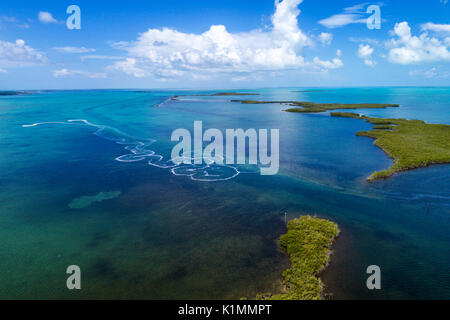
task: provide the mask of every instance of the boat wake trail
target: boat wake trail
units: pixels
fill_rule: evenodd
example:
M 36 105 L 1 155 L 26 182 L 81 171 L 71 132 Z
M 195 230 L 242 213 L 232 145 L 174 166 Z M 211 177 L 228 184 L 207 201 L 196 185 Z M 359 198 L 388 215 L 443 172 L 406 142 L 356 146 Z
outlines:
M 224 181 L 233 179 L 243 172 L 230 165 L 218 164 L 210 159 L 203 159 L 203 164 L 195 164 L 195 160 L 200 158 L 193 156 L 191 158 L 181 157 L 174 159 L 167 159 L 162 155 L 158 154 L 151 146 L 157 141 L 153 139 L 142 139 L 131 136 L 115 128 L 107 126 L 95 124 L 83 119 L 76 119 L 63 122 L 46 122 L 36 123 L 29 125 L 22 125 L 23 128 L 37 127 L 44 125 L 74 125 L 95 128 L 94 135 L 123 146 L 129 152 L 114 159 L 123 163 L 131 163 L 145 161 L 151 166 L 162 169 L 170 170 L 171 173 L 176 176 L 185 176 L 195 181 L 211 182 L 218 181 Z M 243 173 L 253 173 L 251 171 Z

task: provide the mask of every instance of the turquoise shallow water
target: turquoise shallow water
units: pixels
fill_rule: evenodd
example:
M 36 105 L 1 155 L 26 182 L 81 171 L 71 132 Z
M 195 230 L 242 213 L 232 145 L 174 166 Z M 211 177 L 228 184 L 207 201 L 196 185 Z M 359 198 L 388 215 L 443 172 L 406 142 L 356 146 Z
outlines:
M 355 132 L 371 128 L 366 122 L 353 119 L 330 118 L 327 114 L 291 114 L 283 112 L 283 105 L 244 105 L 229 102 L 229 97 L 183 97 L 178 101 L 167 101 L 172 95 L 200 93 L 191 91 L 55 91 L 0 98 L 0 298 L 86 298 L 211 299 L 238 298 L 278 289 L 281 271 L 288 265 L 287 259 L 278 249 L 276 241 L 285 230 L 284 211 L 290 219 L 308 212 L 336 221 L 344 232 L 336 245 L 331 266 L 322 277 L 335 298 L 368 299 L 450 299 L 450 166 L 443 165 L 402 173 L 389 180 L 368 184 L 364 179 L 374 171 L 389 167 L 392 161 L 367 138 L 355 136 Z M 209 172 L 227 180 L 204 182 L 204 170 L 191 180 L 183 167 L 174 173 L 167 160 L 174 145 L 169 138 L 175 128 L 192 129 L 195 120 L 202 120 L 204 128 L 280 128 L 280 175 L 262 177 L 250 168 L 238 168 L 241 174 L 234 176 L 233 168 L 214 168 Z M 450 124 L 450 88 L 373 88 L 310 90 L 291 88 L 254 90 L 262 95 L 257 99 L 353 103 L 400 103 L 400 108 L 357 111 L 370 116 L 421 119 L 428 122 Z M 374 263 L 382 269 L 382 290 L 372 293 L 365 288 L 366 268 Z M 82 268 L 82 291 L 68 291 L 65 286 L 67 266 L 76 264 Z M 102 192 L 114 195 L 103 201 L 87 201 L 89 206 L 77 208 L 68 205 L 83 199 L 93 199 Z M 37 123 L 47 124 L 24 127 Z

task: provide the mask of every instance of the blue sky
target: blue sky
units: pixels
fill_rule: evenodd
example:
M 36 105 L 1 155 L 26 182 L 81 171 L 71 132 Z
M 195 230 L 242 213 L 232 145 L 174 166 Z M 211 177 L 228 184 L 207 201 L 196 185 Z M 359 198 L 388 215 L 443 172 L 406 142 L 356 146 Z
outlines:
M 299 0 L 249 0 L 237 1 L 227 0 L 103 1 L 7 1 L 0 2 L 0 90 L 15 89 L 149 88 L 229 88 L 319 86 L 385 86 L 450 85 L 450 4 L 445 0 L 393 0 L 380 2 Z M 69 30 L 66 25 L 67 7 L 75 3 L 81 10 L 81 30 Z M 372 5 L 379 6 L 381 14 L 381 29 L 369 29 L 367 25 L 367 8 Z

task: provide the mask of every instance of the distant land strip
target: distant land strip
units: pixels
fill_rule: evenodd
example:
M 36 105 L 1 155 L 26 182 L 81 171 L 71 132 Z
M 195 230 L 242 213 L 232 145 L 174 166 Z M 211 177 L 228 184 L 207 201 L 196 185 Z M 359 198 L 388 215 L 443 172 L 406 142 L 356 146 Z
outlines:
M 219 93 L 209 94 L 203 94 L 183 95 L 177 95 L 172 97 L 172 100 L 178 100 L 178 98 L 183 97 L 209 97 L 228 96 L 257 96 L 261 94 L 257 93 L 249 93 L 229 92 L 217 92 Z
M 399 104 L 378 104 L 370 103 L 352 104 L 330 103 L 332 104 L 322 103 L 305 102 L 295 101 L 269 101 L 247 100 L 231 100 L 231 102 L 239 102 L 243 104 L 284 104 L 295 107 L 283 110 L 287 112 L 300 113 L 318 113 L 332 110 L 349 109 L 369 109 L 395 107 L 399 107 Z
M 10 96 L 25 95 L 29 95 L 33 94 L 31 92 L 23 91 L 0 91 L 0 96 Z

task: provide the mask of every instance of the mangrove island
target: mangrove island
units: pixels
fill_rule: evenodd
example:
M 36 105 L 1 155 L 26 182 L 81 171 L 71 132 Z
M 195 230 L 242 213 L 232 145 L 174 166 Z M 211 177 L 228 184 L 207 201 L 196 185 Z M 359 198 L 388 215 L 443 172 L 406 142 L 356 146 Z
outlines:
M 283 280 L 284 292 L 275 295 L 269 294 L 259 294 L 256 299 L 271 300 L 322 300 L 324 297 L 324 285 L 319 276 L 325 269 L 329 265 L 331 253 L 331 248 L 340 233 L 338 226 L 333 222 L 315 217 L 309 216 L 303 216 L 299 218 L 289 221 L 287 226 L 288 232 L 280 237 L 280 247 L 287 252 L 290 260 L 291 267 L 282 273 Z
M 363 119 L 374 125 L 373 130 L 369 131 L 358 132 L 357 135 L 368 137 L 375 139 L 375 145 L 382 149 L 386 154 L 394 160 L 393 166 L 389 169 L 378 172 L 374 172 L 367 180 L 372 181 L 390 177 L 398 172 L 429 166 L 435 164 L 439 164 L 450 163 L 450 126 L 439 124 L 428 124 L 420 120 L 392 119 L 374 118 L 360 115 L 355 113 L 335 112 L 330 115 L 334 117 L 343 117 L 359 119 Z
M 287 112 L 302 113 L 318 113 L 332 110 L 349 109 L 371 109 L 378 108 L 399 107 L 399 104 L 376 104 L 372 103 L 352 104 L 330 103 L 332 104 L 322 103 L 305 102 L 293 101 L 269 101 L 247 100 L 231 100 L 231 102 L 239 102 L 243 104 L 284 104 L 295 107 L 283 110 Z

